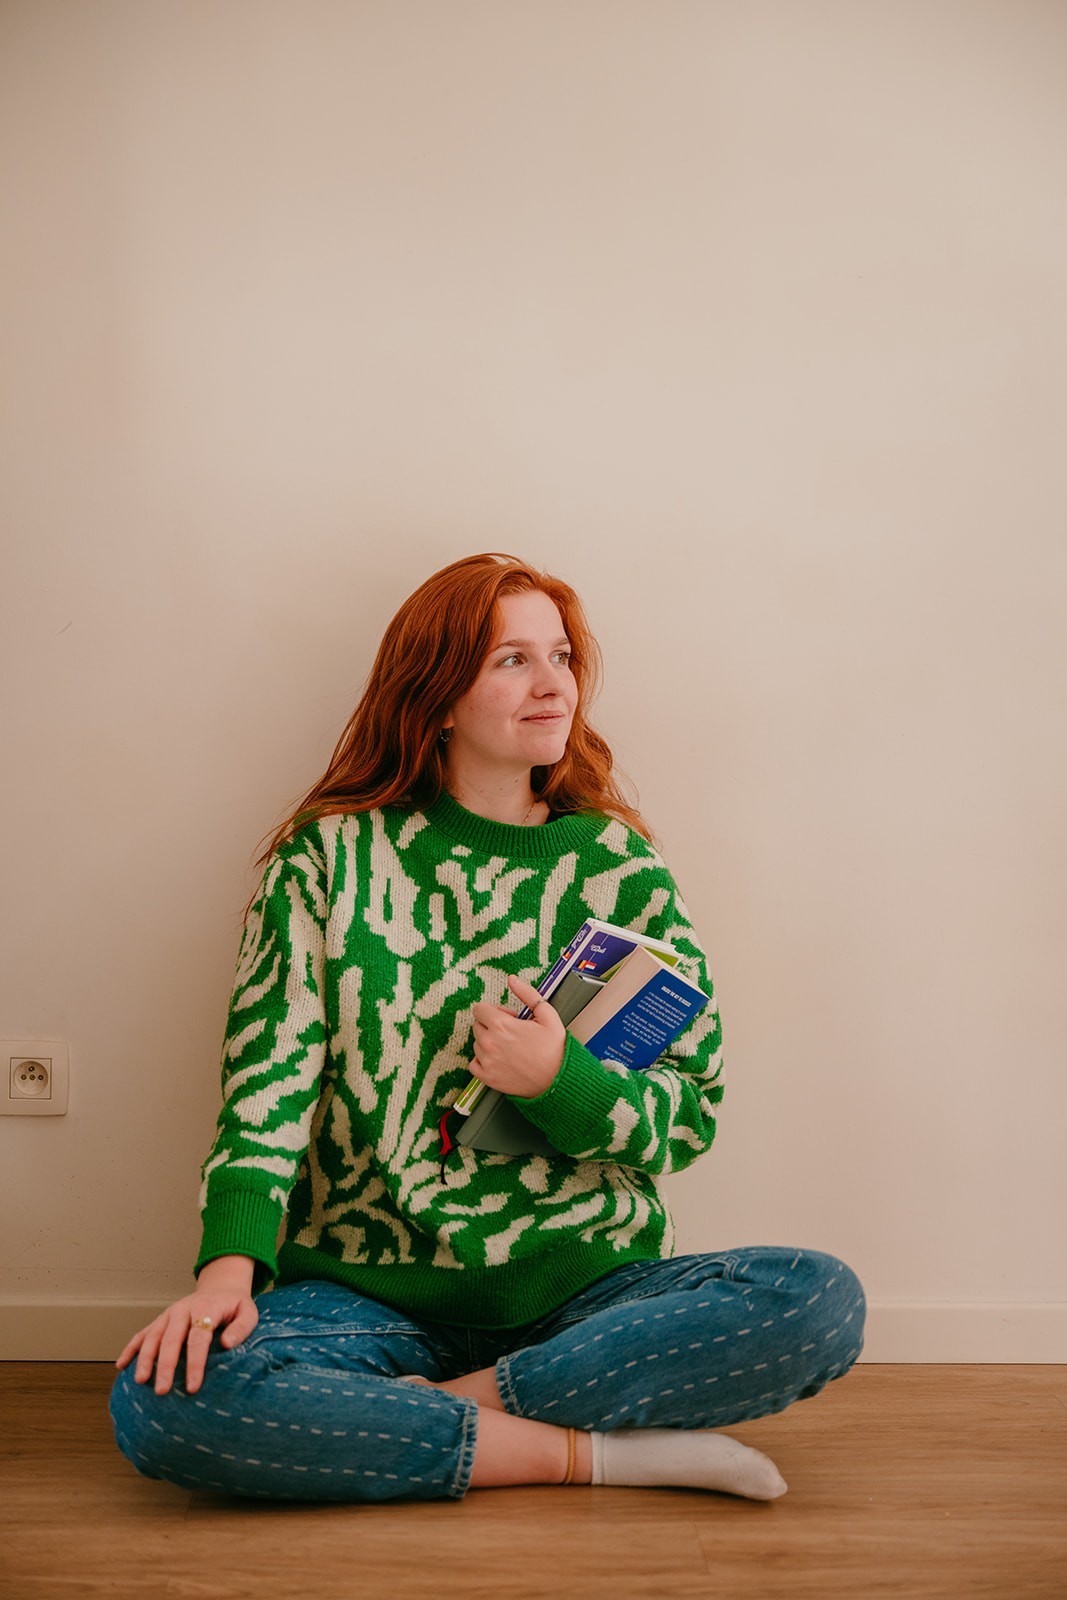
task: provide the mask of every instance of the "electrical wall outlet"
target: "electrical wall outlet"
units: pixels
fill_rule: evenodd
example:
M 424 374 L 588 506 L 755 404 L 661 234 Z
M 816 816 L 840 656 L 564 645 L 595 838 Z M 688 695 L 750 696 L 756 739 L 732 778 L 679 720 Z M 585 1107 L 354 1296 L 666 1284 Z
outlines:
M 17 1040 L 0 1040 L 0 1115 L 57 1116 L 66 1114 L 68 1098 L 69 1050 L 65 1041 Z

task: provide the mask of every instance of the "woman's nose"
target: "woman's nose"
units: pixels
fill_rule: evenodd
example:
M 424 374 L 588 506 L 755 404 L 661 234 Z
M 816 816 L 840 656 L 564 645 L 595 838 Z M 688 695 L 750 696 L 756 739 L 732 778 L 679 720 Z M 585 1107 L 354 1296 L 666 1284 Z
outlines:
M 536 664 L 534 676 L 534 692 L 539 695 L 555 694 L 559 692 L 559 668 L 553 663 L 545 661 Z

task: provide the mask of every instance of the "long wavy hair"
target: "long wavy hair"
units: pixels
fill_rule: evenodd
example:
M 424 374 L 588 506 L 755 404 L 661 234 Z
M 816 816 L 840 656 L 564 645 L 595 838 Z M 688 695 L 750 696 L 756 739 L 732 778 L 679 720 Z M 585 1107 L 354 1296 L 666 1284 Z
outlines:
M 449 708 L 472 686 L 492 646 L 499 620 L 498 603 L 503 596 L 530 591 L 545 593 L 558 608 L 571 649 L 571 666 L 578 688 L 577 705 L 565 753 L 557 763 L 531 770 L 532 787 L 555 813 L 598 811 L 617 817 L 649 839 L 648 825 L 621 794 L 609 745 L 588 724 L 587 711 L 601 681 L 602 658 L 577 594 L 568 584 L 510 555 L 488 552 L 463 558 L 431 576 L 405 601 L 387 627 L 363 693 L 336 746 L 327 769 L 272 836 L 258 859 L 260 865 L 304 823 L 329 814 L 358 812 L 391 805 L 419 809 L 433 804 L 445 789 L 446 749 L 440 735 Z

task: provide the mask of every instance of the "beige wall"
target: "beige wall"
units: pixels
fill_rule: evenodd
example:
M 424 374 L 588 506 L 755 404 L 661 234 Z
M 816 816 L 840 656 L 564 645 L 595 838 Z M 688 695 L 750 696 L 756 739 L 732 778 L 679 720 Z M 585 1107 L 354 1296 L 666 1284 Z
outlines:
M 143 1306 L 183 1291 L 194 1247 L 197 1168 L 213 1128 L 219 1041 L 253 843 L 325 762 L 390 613 L 427 572 L 472 549 L 508 548 L 566 574 L 585 595 L 609 662 L 600 722 L 632 776 L 709 945 L 725 1018 L 729 1088 L 716 1152 L 671 1185 L 685 1249 L 746 1242 L 804 1242 L 843 1254 L 867 1281 L 874 1359 L 1049 1359 L 1067 1350 L 1064 1127 L 1065 471 L 1067 7 L 1041 0 L 405 0 L 401 3 L 7 0 L 0 10 L 4 250 L 3 885 L 0 1033 L 71 1041 L 70 1111 L 65 1119 L 0 1119 L 6 1351 L 102 1355 Z

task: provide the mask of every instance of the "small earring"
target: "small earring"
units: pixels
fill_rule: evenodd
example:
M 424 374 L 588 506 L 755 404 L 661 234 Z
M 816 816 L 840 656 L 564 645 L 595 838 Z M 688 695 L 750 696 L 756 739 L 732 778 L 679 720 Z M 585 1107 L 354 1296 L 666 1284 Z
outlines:
M 439 741 L 444 744 L 447 744 L 450 738 L 451 729 L 447 727 L 443 727 L 440 731 L 439 736 Z

